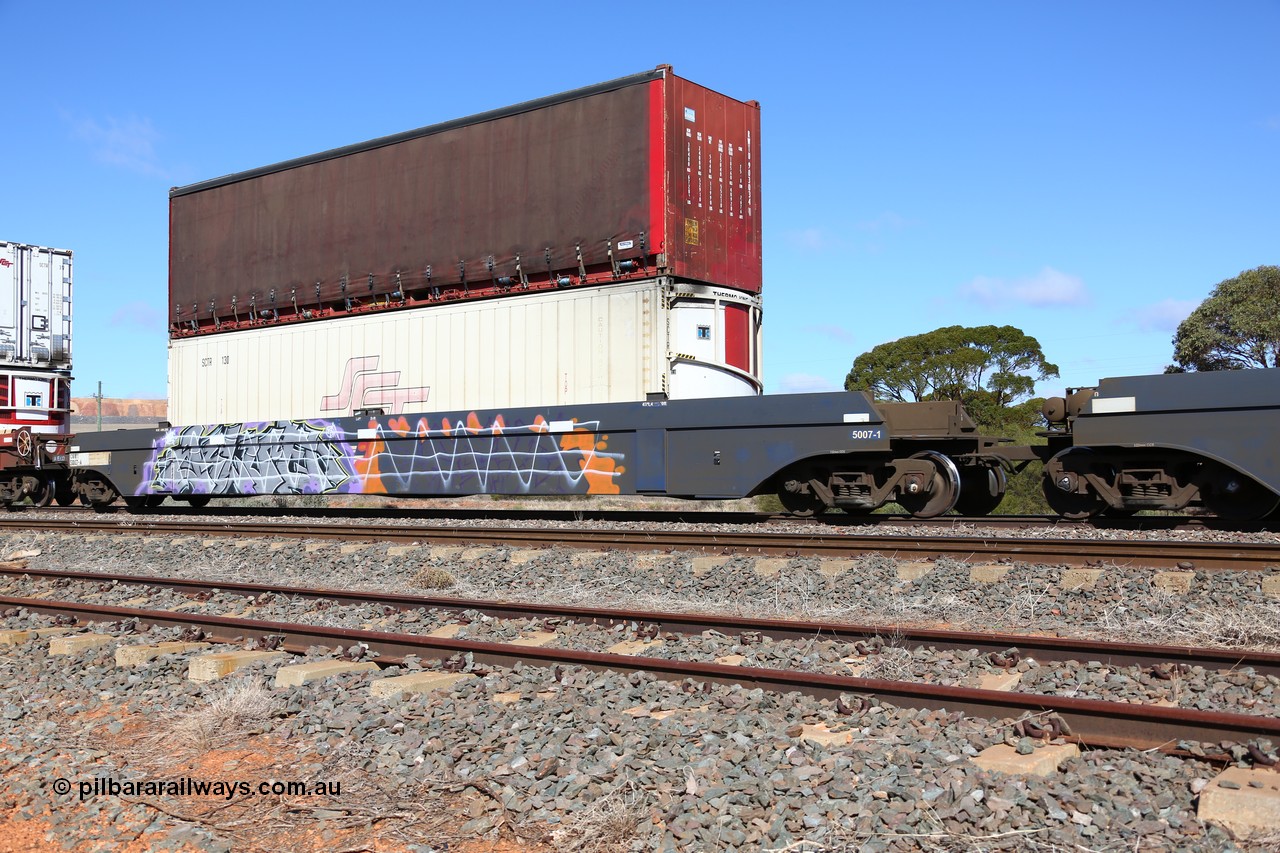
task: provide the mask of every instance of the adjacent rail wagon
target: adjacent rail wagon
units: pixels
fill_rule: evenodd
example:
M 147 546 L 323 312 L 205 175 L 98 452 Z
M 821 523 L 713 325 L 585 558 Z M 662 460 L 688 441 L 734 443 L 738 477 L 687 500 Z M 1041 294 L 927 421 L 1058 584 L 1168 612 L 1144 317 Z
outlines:
M 1084 518 L 1100 514 L 1127 515 L 1144 509 L 1173 511 L 1202 506 L 1220 517 L 1239 520 L 1259 518 L 1274 513 L 1280 504 L 1280 368 L 1108 378 L 1096 386 L 1046 401 L 1044 413 L 1053 428 L 1048 434 L 1043 489 L 1051 508 L 1067 518 Z
M 72 251 L 13 242 L 0 242 L 0 501 L 9 504 L 29 496 L 37 505 L 46 505 L 56 497 L 68 504 L 72 498 L 65 463 L 70 434 Z

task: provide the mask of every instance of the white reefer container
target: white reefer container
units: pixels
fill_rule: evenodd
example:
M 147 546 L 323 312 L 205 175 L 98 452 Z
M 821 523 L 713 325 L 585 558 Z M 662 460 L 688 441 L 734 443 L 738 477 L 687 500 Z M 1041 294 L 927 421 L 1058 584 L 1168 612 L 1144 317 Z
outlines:
M 70 409 L 72 251 L 0 240 L 0 436 L 0 447 L 11 448 L 13 439 L 9 434 L 22 429 L 45 436 L 69 433 Z
M 71 321 L 72 251 L 0 241 L 0 366 L 19 365 L 66 370 L 71 368 Z
M 169 420 L 182 425 L 344 417 L 365 409 L 389 414 L 760 394 L 760 297 L 731 289 L 679 282 L 663 277 L 640 282 L 385 311 L 321 321 L 281 323 L 250 329 L 169 341 Z

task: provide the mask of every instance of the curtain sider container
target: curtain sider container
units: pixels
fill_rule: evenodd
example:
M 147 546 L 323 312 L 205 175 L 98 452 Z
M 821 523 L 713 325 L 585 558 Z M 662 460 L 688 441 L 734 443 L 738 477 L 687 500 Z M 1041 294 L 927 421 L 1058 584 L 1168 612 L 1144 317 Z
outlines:
M 759 104 L 737 101 L 676 76 L 667 65 L 655 70 L 521 104 L 174 189 L 170 192 L 170 331 L 176 337 L 539 290 L 649 279 L 661 275 L 755 293 L 762 287 Z

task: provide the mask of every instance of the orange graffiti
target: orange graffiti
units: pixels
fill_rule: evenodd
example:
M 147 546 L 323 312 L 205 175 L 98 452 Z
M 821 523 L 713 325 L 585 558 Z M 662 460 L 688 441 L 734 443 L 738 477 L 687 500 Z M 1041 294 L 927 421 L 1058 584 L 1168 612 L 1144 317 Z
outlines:
M 356 448 L 361 452 L 361 456 L 356 457 L 353 462 L 357 474 L 361 475 L 363 485 L 361 489 L 362 493 L 379 494 L 387 494 L 386 486 L 382 481 L 379 462 L 379 455 L 385 451 L 385 441 L 379 440 L 359 441 Z M 378 425 L 377 420 L 371 419 L 368 425 L 370 429 L 377 429 Z
M 595 451 L 604 447 L 597 444 L 593 433 L 583 430 L 563 435 L 560 442 L 561 449 L 567 452 L 580 451 L 583 458 L 578 462 L 588 482 L 588 494 L 620 494 L 620 486 L 615 482 L 614 473 L 622 473 L 622 469 L 616 468 L 614 460 L 604 457 L 597 456 Z

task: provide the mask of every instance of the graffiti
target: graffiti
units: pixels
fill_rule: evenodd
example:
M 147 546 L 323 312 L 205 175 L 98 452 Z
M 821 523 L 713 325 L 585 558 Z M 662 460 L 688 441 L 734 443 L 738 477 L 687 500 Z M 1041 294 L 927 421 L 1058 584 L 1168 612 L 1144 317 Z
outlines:
M 377 437 L 362 443 L 362 458 L 356 462 L 357 475 L 364 479 L 363 492 L 388 494 L 421 493 L 419 484 L 428 483 L 432 493 L 564 494 L 568 493 L 619 494 L 617 479 L 624 473 L 622 454 L 608 452 L 608 435 L 597 436 L 599 423 L 548 422 L 539 414 L 530 425 L 506 425 L 501 414 L 485 427 L 474 413 L 456 424 L 443 417 L 438 428 L 432 428 L 426 417 L 420 417 L 412 427 L 407 418 L 392 418 L 386 426 L 370 421 Z
M 389 413 L 397 414 L 403 412 L 409 403 L 425 403 L 429 398 L 430 386 L 397 388 L 401 375 L 400 371 L 388 371 L 376 372 L 380 356 L 366 356 L 348 359 L 338 394 L 322 396 L 321 411 L 345 411 L 349 409 L 380 408 Z
M 326 420 L 292 421 L 169 429 L 156 441 L 139 494 L 394 494 L 398 495 L 499 494 L 620 494 L 624 455 L 609 448 L 609 435 L 601 434 L 599 422 L 549 421 L 537 414 L 529 425 L 507 424 L 501 414 L 486 425 L 473 413 L 455 423 L 444 417 L 434 428 L 423 415 L 412 425 L 404 416 L 370 420 L 364 429 Z
M 192 494 L 318 494 L 338 491 L 351 480 L 353 448 L 342 440 L 341 434 L 324 422 L 286 421 L 261 424 L 170 429 L 158 439 L 144 479 L 145 493 Z

